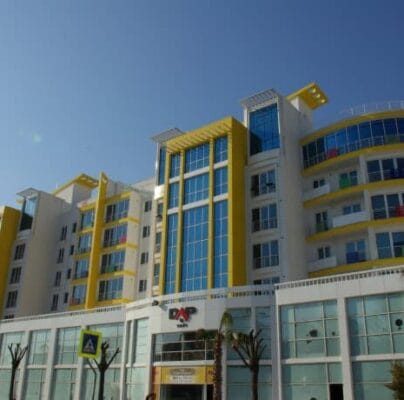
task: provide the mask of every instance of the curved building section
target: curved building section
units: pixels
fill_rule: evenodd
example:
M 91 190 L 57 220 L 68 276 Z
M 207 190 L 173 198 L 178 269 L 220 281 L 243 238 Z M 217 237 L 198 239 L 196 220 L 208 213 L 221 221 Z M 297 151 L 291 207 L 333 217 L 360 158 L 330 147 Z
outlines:
M 303 159 L 303 203 L 305 210 L 306 244 L 306 253 L 309 276 L 314 277 L 361 270 L 373 267 L 384 267 L 403 264 L 404 258 L 404 109 L 397 109 L 384 112 L 365 114 L 339 122 L 309 135 L 301 140 Z

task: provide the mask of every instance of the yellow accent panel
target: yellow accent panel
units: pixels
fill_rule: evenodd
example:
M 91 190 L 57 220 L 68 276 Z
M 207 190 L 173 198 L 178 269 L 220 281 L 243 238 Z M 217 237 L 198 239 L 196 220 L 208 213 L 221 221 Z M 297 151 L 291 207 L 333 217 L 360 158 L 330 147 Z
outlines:
M 365 190 L 374 190 L 399 186 L 404 186 L 404 179 L 389 179 L 391 180 L 378 181 L 365 184 L 357 185 L 342 189 L 337 190 L 320 196 L 304 202 L 304 208 L 310 208 L 342 198 L 347 197 Z
M 132 302 L 133 300 L 126 298 L 117 298 L 119 299 L 114 299 L 101 301 L 97 301 L 96 303 L 96 307 L 103 307 L 108 306 L 119 305 L 124 303 L 125 304 Z
M 108 205 L 119 201 L 130 197 L 132 191 L 126 191 L 121 193 L 120 193 L 107 198 L 106 201 L 106 205 Z
M 10 207 L 0 208 L 0 317 L 3 307 L 3 303 L 5 296 L 5 292 L 7 285 L 7 281 L 12 250 L 14 241 L 15 241 L 17 233 L 20 215 L 20 211 Z
M 177 228 L 177 233 L 176 264 L 176 271 L 175 292 L 179 293 L 181 289 L 182 259 L 182 251 L 183 229 L 183 214 L 182 207 L 183 209 L 184 189 L 184 183 L 185 161 L 185 151 L 181 149 L 180 156 L 180 170 L 179 193 L 178 221 Z M 171 157 L 167 154 L 166 158 L 169 163 Z M 166 163 L 167 172 L 168 174 L 170 168 Z M 168 188 L 167 191 L 168 194 Z
M 214 141 L 215 140 L 211 139 L 209 145 L 209 189 L 208 222 L 208 238 L 211 238 L 208 241 L 208 249 L 207 282 L 207 288 L 209 289 L 213 288 L 214 264 L 214 207 L 213 199 L 214 195 Z
M 100 274 L 99 276 L 99 280 L 107 280 L 112 279 L 118 277 L 124 276 L 133 277 L 136 275 L 133 271 L 127 270 L 122 270 L 118 271 L 115 271 L 107 273 Z
M 166 142 L 167 152 L 172 153 L 180 151 L 182 149 L 190 148 L 218 137 L 226 135 L 236 127 L 238 126 L 245 129 L 243 125 L 233 117 L 227 117 L 220 120 L 204 126 L 198 129 L 191 131 L 179 136 L 172 139 Z
M 90 210 L 96 207 L 96 201 L 93 199 L 88 199 L 90 200 L 86 200 L 84 204 L 83 202 L 82 204 L 79 208 L 81 212 L 89 211 Z
M 87 283 L 87 279 L 89 278 L 86 277 L 82 278 L 72 279 L 71 284 L 71 285 L 75 286 L 79 285 L 83 285 Z
M 232 129 L 228 137 L 228 246 L 228 287 L 245 285 L 247 281 L 245 239 L 245 183 L 244 176 L 247 153 L 247 131 L 245 127 L 239 123 L 232 125 Z
M 89 227 L 87 227 L 81 230 L 79 230 L 79 235 L 83 235 L 85 234 L 92 233 L 93 231 L 93 226 Z
M 327 103 L 328 99 L 324 92 L 322 90 L 319 85 L 313 82 L 286 97 L 290 101 L 298 97 L 300 98 L 313 110 Z
M 70 311 L 76 311 L 85 309 L 85 304 L 83 303 L 83 304 L 71 305 L 70 304 L 68 308 L 69 310 Z
M 325 276 L 343 273 L 347 273 L 352 272 L 374 268 L 382 268 L 395 266 L 404 264 L 404 257 L 399 257 L 397 258 L 393 258 L 373 260 L 358 263 L 348 264 L 341 265 L 333 268 L 329 268 L 314 272 L 309 273 L 310 278 L 322 277 Z
M 93 308 L 96 300 L 97 284 L 98 276 L 102 236 L 102 232 L 104 217 L 105 203 L 108 181 L 107 176 L 102 172 L 99 179 L 98 195 L 94 221 L 94 228 L 92 240 L 92 245 L 89 262 L 89 272 L 86 296 L 85 307 L 87 308 Z
M 392 218 L 373 220 L 365 221 L 342 226 L 325 231 L 314 234 L 306 237 L 307 242 L 330 239 L 336 236 L 344 235 L 348 235 L 352 233 L 367 229 L 367 228 L 371 227 L 375 228 L 376 227 L 393 225 L 398 224 L 404 224 L 404 217 L 396 217 Z
M 92 189 L 96 188 L 98 184 L 98 181 L 92 177 L 83 173 L 82 173 L 61 186 L 51 193 L 54 195 L 56 195 L 65 189 L 72 185 L 76 184 Z
M 300 140 L 300 144 L 304 145 L 316 139 L 338 130 L 346 127 L 364 122 L 380 119 L 396 117 L 404 117 L 404 111 L 400 110 L 396 110 L 394 111 L 390 111 L 370 113 L 357 116 L 339 121 L 326 127 L 319 130 L 307 136 Z
M 359 157 L 361 155 L 369 155 L 381 153 L 390 152 L 404 151 L 404 143 L 399 143 L 395 144 L 392 144 L 377 146 L 361 149 L 356 151 L 333 157 L 311 167 L 307 168 L 302 171 L 302 174 L 305 178 L 316 174 L 324 170 L 329 170 L 334 168 L 339 163 Z
M 127 223 L 129 222 L 137 224 L 139 223 L 139 219 L 138 219 L 134 217 L 127 217 L 119 219 L 118 219 L 104 224 L 104 227 L 107 228 L 113 227 L 117 225 Z

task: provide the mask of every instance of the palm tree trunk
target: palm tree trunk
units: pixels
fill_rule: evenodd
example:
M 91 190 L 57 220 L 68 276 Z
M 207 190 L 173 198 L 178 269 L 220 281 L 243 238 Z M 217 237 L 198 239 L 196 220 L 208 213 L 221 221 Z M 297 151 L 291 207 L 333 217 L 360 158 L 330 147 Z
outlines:
M 214 356 L 213 379 L 213 400 L 222 400 L 222 338 L 220 334 L 215 337 L 214 346 Z
M 9 390 L 9 400 L 14 400 L 14 388 L 15 382 L 16 368 L 13 367 L 11 373 L 10 385 Z
M 251 370 L 251 378 L 252 388 L 251 386 L 252 394 L 252 400 L 258 400 L 258 377 L 259 369 L 254 367 Z

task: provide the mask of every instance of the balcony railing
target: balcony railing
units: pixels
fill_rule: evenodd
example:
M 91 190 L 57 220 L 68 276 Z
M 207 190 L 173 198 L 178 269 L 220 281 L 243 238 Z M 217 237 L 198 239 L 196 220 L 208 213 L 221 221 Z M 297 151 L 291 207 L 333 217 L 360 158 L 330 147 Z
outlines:
M 121 271 L 123 268 L 123 264 L 118 264 L 114 265 L 109 265 L 101 266 L 101 274 L 114 272 Z
M 89 253 L 91 251 L 91 247 L 84 247 L 80 248 L 77 248 L 76 253 L 77 254 L 82 254 Z
M 303 201 L 307 201 L 320 196 L 330 193 L 331 189 L 330 190 L 330 185 L 331 184 L 327 183 L 326 184 L 311 190 L 305 191 L 303 194 Z
M 333 218 L 332 223 L 332 227 L 334 228 L 338 227 L 352 224 L 365 221 L 368 219 L 367 213 L 364 211 L 358 211 L 360 212 L 356 212 L 348 214 L 337 216 Z
M 387 169 L 380 171 L 376 171 L 368 173 L 368 178 L 369 182 L 376 182 L 384 180 L 400 179 L 404 179 L 404 170 L 402 169 L 398 169 L 395 168 L 391 169 Z
M 381 208 L 373 209 L 373 218 L 376 219 L 381 219 L 397 217 L 404 217 L 404 206 L 394 206 L 396 207 Z
M 256 258 L 254 258 L 253 263 L 255 269 L 259 269 L 269 267 L 275 267 L 279 265 L 279 256 L 275 255 L 271 255 L 273 256 L 267 256 Z
M 358 179 L 356 178 L 340 178 L 339 183 L 339 187 L 340 189 L 344 189 L 349 187 L 358 185 Z
M 78 279 L 87 278 L 88 276 L 88 271 L 76 271 L 73 277 L 73 279 Z
M 366 261 L 366 253 L 363 251 L 358 251 L 354 252 L 350 252 L 346 253 L 346 263 L 348 264 Z
M 104 240 L 103 245 L 103 247 L 110 247 L 115 245 L 122 244 L 126 243 L 127 239 L 127 237 L 126 236 L 122 236 L 122 237 L 114 239 L 110 239 Z
M 100 292 L 98 296 L 98 301 L 104 301 L 109 300 L 118 299 L 122 297 L 122 290 L 118 291 L 108 292 Z
M 332 256 L 325 258 L 316 260 L 308 263 L 308 268 L 310 272 L 311 272 L 328 268 L 332 268 L 337 266 L 337 260 L 336 256 Z
M 321 221 L 316 223 L 316 227 L 315 229 L 316 233 L 318 233 L 326 231 L 330 229 L 328 221 Z

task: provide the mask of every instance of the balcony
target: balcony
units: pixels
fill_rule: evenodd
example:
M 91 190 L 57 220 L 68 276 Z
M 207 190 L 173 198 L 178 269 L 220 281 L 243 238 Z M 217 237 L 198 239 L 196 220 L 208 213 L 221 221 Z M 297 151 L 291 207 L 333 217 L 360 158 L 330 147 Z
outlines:
M 338 216 L 333 218 L 332 221 L 332 227 L 335 228 L 356 223 L 365 221 L 368 219 L 367 214 L 365 211 L 359 211 L 361 212 L 357 212 L 349 214 Z
M 329 257 L 313 261 L 308 263 L 308 268 L 310 272 L 312 272 L 324 269 L 336 267 L 337 265 L 337 260 L 336 256 L 333 256 Z
M 398 217 L 404 217 L 404 206 L 397 206 L 393 207 L 388 207 L 388 209 L 384 208 L 373 209 L 373 219 L 382 219 Z
M 339 181 L 339 189 L 345 189 L 354 186 L 358 185 L 358 179 L 348 178 L 341 178 Z
M 346 253 L 346 263 L 349 264 L 361 262 L 366 261 L 366 256 L 365 252 L 361 251 L 358 251 L 354 252 L 350 252 Z
M 120 265 L 118 264 L 114 265 L 109 265 L 101 266 L 101 274 L 116 272 L 121 271 L 123 268 L 123 264 Z
M 83 248 L 79 248 L 76 250 L 76 254 L 81 254 L 90 253 L 91 251 L 91 247 L 81 247 Z
M 277 227 L 277 218 L 268 218 L 270 219 L 256 220 L 252 221 L 252 232 L 264 231 L 265 230 L 272 229 L 276 229 Z
M 387 170 L 369 172 L 368 175 L 368 181 L 371 182 L 376 182 L 384 180 L 403 179 L 404 179 L 404 170 L 400 169 L 385 169 Z
M 270 267 L 277 267 L 279 264 L 279 256 L 275 255 L 272 256 L 267 256 L 256 258 L 255 257 L 253 261 L 254 269 L 258 269 Z
M 326 221 L 317 222 L 316 225 L 315 229 L 315 233 L 319 233 L 321 232 L 328 231 L 330 229 L 328 221 L 324 220 Z
M 104 240 L 103 245 L 103 247 L 109 247 L 121 244 L 125 244 L 127 240 L 127 238 L 126 236 L 122 236 L 122 237 L 115 239 L 110 239 Z
M 70 306 L 74 306 L 82 304 L 84 304 L 85 300 L 84 298 L 71 298 L 70 302 L 69 303 Z
M 330 193 L 331 190 L 330 185 L 331 184 L 327 183 L 326 184 L 317 188 L 303 192 L 303 201 L 307 201 L 320 196 Z

